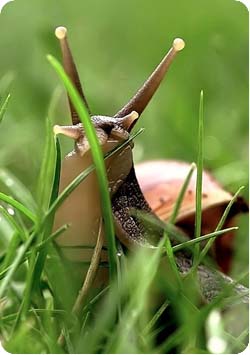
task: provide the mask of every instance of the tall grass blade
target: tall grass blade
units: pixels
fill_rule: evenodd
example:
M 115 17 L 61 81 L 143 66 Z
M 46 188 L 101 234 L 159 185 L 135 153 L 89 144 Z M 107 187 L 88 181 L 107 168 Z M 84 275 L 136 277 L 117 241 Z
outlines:
M 48 59 L 63 82 L 66 88 L 70 98 L 74 106 L 85 129 L 88 140 L 91 147 L 92 156 L 96 169 L 97 177 L 100 190 L 101 199 L 102 213 L 104 220 L 104 225 L 105 235 L 108 241 L 108 249 L 110 268 L 110 276 L 112 280 L 115 277 L 117 268 L 116 265 L 117 261 L 116 256 L 115 235 L 114 230 L 112 210 L 109 192 L 105 166 L 102 153 L 96 133 L 88 113 L 88 111 L 84 105 L 78 92 L 73 85 L 59 62 L 49 54 Z
M 40 251 L 41 250 L 47 246 L 48 244 L 49 243 L 53 241 L 64 232 L 71 226 L 68 224 L 66 224 L 62 226 L 48 237 L 48 238 L 45 239 L 40 243 L 36 246 L 36 249 Z M 92 248 L 94 248 L 93 246 Z
M 190 167 L 190 169 L 186 177 L 179 193 L 177 199 L 175 203 L 174 208 L 169 220 L 169 223 L 174 224 L 178 215 L 183 199 L 187 189 L 192 176 L 194 171 L 196 167 L 196 163 L 192 163 Z
M 18 233 L 19 236 L 23 242 L 26 240 L 26 234 L 23 230 L 18 224 L 14 218 L 8 212 L 4 207 L 0 206 L 0 214 L 2 213 L 6 219 L 13 227 Z
M 198 138 L 198 150 L 197 167 L 196 190 L 196 201 L 195 224 L 195 238 L 198 238 L 201 234 L 202 212 L 202 186 L 203 164 L 203 134 L 204 136 L 203 129 L 204 122 L 203 105 L 203 91 L 201 91 L 200 96 L 199 115 Z M 198 258 L 200 250 L 200 248 L 199 244 L 196 244 L 194 252 L 194 259 L 195 263 Z
M 152 330 L 163 313 L 169 305 L 169 302 L 167 301 L 165 301 L 156 312 L 152 318 L 143 331 L 143 333 L 147 334 L 148 333 Z
M 241 192 L 244 188 L 244 186 L 241 186 L 232 198 L 228 205 L 227 206 L 215 230 L 215 232 L 220 231 L 223 226 L 231 209 L 231 208 L 237 199 L 237 198 Z M 210 239 L 202 250 L 198 259 L 197 265 L 198 264 L 200 264 L 206 255 L 208 251 L 211 247 L 215 239 L 213 238 L 214 239 Z
M 1 200 L 7 203 L 18 210 L 32 221 L 35 223 L 37 222 L 37 218 L 35 214 L 26 207 L 23 204 L 9 196 L 1 192 L 0 193 L 0 200 Z
M 221 235 L 231 231 L 236 230 L 239 228 L 237 227 L 231 227 L 229 228 L 228 228 L 220 230 L 207 234 L 203 236 L 198 237 L 194 239 L 191 239 L 187 241 L 172 247 L 173 251 L 176 252 L 184 248 L 188 248 L 189 247 L 197 244 L 208 239 L 213 239 Z
M 186 177 L 179 193 L 172 213 L 170 217 L 169 223 L 174 224 L 178 215 L 182 202 L 188 186 L 194 170 L 196 167 L 195 163 L 192 163 L 189 171 Z M 171 268 L 173 273 L 175 276 L 178 286 L 180 290 L 182 286 L 182 282 L 180 274 L 177 266 L 176 263 L 173 250 L 169 239 L 167 230 L 165 227 L 164 231 L 165 245 L 166 252 L 169 262 Z
M 40 177 L 40 183 L 41 185 L 43 180 L 43 188 L 40 184 L 39 192 L 45 195 L 40 197 L 44 208 L 48 209 L 50 204 L 56 199 L 58 194 L 60 177 L 61 159 L 60 145 L 58 139 L 52 135 L 52 128 L 48 119 L 47 126 L 48 131 L 47 134 L 52 137 L 46 140 L 48 147 L 45 148 L 45 152 L 42 169 Z M 19 320 L 27 314 L 29 307 L 32 295 L 31 293 L 36 294 L 39 303 L 41 307 L 44 305 L 44 301 L 40 291 L 40 281 L 48 251 L 46 247 L 39 249 L 35 246 L 34 247 L 31 254 L 24 295 L 15 326 L 17 327 Z M 37 243 L 42 243 L 42 241 L 46 240 L 51 233 L 54 219 L 54 215 L 52 213 L 40 233 L 38 234 Z
M 46 118 L 46 136 L 45 149 L 42 162 L 39 178 L 38 177 L 37 197 L 39 208 L 41 209 L 41 213 L 47 211 L 49 207 L 51 197 L 56 163 L 56 152 L 55 141 L 53 132 L 52 125 L 49 118 Z
M 37 206 L 35 201 L 31 193 L 24 184 L 7 169 L 3 168 L 0 168 L 0 183 L 4 185 L 7 192 L 11 194 L 11 196 L 19 201 L 25 206 L 30 209 L 33 213 L 37 213 Z
M 36 234 L 37 233 L 33 232 L 27 241 L 22 245 L 21 246 L 17 252 L 17 255 L 14 261 L 10 267 L 9 268 L 3 280 L 0 285 L 0 299 L 2 298 L 11 281 L 13 276 L 19 265 L 23 259 L 25 255 L 25 254 L 34 240 L 36 236 Z
M 12 236 L 10 241 L 8 245 L 8 249 L 7 250 L 3 261 L 0 268 L 1 271 L 5 270 L 13 261 L 15 257 L 16 253 L 16 251 L 20 243 L 20 239 L 19 232 L 15 231 Z
M 90 118 L 88 112 L 83 103 L 78 92 L 74 87 L 64 71 L 62 66 L 56 59 L 51 56 L 48 56 L 48 59 L 56 71 L 63 82 L 66 88 L 74 106 L 84 126 L 89 143 L 91 147 L 92 155 L 96 170 L 100 191 L 101 196 L 102 212 L 104 220 L 104 228 L 106 237 L 108 241 L 108 246 L 110 269 L 110 277 L 113 278 L 116 273 L 116 252 L 114 230 L 112 211 L 111 203 L 109 194 L 107 176 L 102 153 L 96 133 Z
M 11 96 L 9 93 L 6 98 L 2 101 L 4 102 L 0 102 L 0 123 L 2 122 L 3 118 L 8 106 Z
M 178 287 L 180 290 L 182 286 L 182 282 L 181 278 L 177 265 L 175 261 L 174 252 L 166 230 L 164 230 L 165 248 L 166 253 L 173 275 L 174 275 L 178 285 Z

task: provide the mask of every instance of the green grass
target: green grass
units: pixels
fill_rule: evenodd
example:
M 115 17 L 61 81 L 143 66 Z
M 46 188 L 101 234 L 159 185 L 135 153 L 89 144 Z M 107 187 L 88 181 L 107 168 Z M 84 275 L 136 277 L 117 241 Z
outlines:
M 197 268 L 201 262 L 213 267 L 209 253 L 215 239 L 225 232 L 222 227 L 236 197 L 243 192 L 239 186 L 246 185 L 243 195 L 248 196 L 248 164 L 247 160 L 248 118 L 248 14 L 239 2 L 225 0 L 204 2 L 201 7 L 198 0 L 168 2 L 160 0 L 153 7 L 142 0 L 135 6 L 132 0 L 121 3 L 111 0 L 96 5 L 92 0 L 70 2 L 39 0 L 35 2 L 25 0 L 9 3 L 0 15 L 0 44 L 1 51 L 0 77 L 0 339 L 5 349 L 14 353 L 212 353 L 220 349 L 212 346 L 214 338 L 220 341 L 223 353 L 238 353 L 244 350 L 248 341 L 248 317 L 246 308 L 237 296 L 232 306 L 232 289 L 239 282 L 248 283 L 244 273 L 248 268 L 248 221 L 244 215 L 233 224 L 238 228 L 235 243 L 235 255 L 232 273 L 236 281 L 230 285 L 223 285 L 221 294 L 209 304 L 201 302 L 196 275 Z M 68 123 L 66 101 L 57 77 L 45 58 L 47 52 L 59 57 L 53 34 L 54 27 L 65 23 L 68 27 L 71 44 L 92 111 L 107 115 L 115 113 L 131 95 L 154 67 L 170 45 L 173 38 L 179 35 L 185 39 L 186 47 L 170 70 L 167 78 L 143 115 L 141 123 L 146 129 L 143 135 L 141 129 L 125 143 L 108 154 L 105 158 L 115 153 L 131 141 L 135 141 L 135 161 L 164 158 L 196 162 L 198 168 L 196 238 L 191 241 L 183 240 L 183 234 L 172 226 L 176 218 L 192 172 L 192 166 L 173 209 L 170 224 L 160 223 L 142 215 L 141 220 L 165 230 L 165 244 L 153 250 L 142 249 L 128 255 L 112 242 L 113 229 L 102 158 L 96 141 L 91 148 L 97 163 L 81 173 L 58 195 L 61 159 L 71 148 L 69 142 L 63 138 L 58 141 L 53 134 L 52 127 L 54 123 Z M 115 281 L 102 286 L 89 288 L 80 310 L 72 312 L 79 292 L 84 286 L 84 274 L 89 266 L 89 262 L 69 264 L 56 244 L 57 237 L 71 228 L 65 224 L 55 232 L 52 228 L 55 212 L 96 166 L 100 174 L 100 188 L 104 195 L 103 210 L 108 219 L 111 258 L 117 258 L 110 270 Z M 200 229 L 201 177 L 202 163 L 231 191 L 237 191 L 225 210 L 213 234 L 201 235 Z M 194 257 L 194 272 L 182 276 L 178 271 L 175 257 L 181 250 Z M 75 101 L 84 124 L 89 122 L 83 106 L 58 64 L 52 59 Z M 205 93 L 205 127 L 202 138 L 202 111 L 196 108 L 201 86 Z M 130 20 L 130 26 L 122 27 L 120 13 Z M 168 335 L 161 334 L 163 316 Z M 100 270 L 107 270 L 107 263 L 100 262 Z M 177 242 L 174 246 L 170 243 L 175 237 Z M 94 246 L 75 246 L 88 249 Z M 57 342 L 62 334 L 64 342 Z M 200 245 L 208 240 L 204 247 Z M 13 30 L 9 31 L 10 22 Z
M 202 214 L 202 189 L 203 167 L 203 160 L 204 155 L 203 151 L 204 141 L 204 128 L 203 97 L 203 91 L 201 91 L 200 96 L 199 114 L 198 135 L 198 144 L 197 165 L 196 188 L 196 196 L 195 219 L 195 231 L 194 235 L 196 239 L 201 235 Z M 194 264 L 199 257 L 200 248 L 198 243 L 196 244 L 195 249 L 194 260 Z
M 170 352 L 174 350 L 180 352 L 205 352 L 212 349 L 210 338 L 216 336 L 223 339 L 224 351 L 242 351 L 246 335 L 246 329 L 242 329 L 240 334 L 235 334 L 225 328 L 220 310 L 224 307 L 226 297 L 230 295 L 232 286 L 225 288 L 222 294 L 209 305 L 198 306 L 196 278 L 191 273 L 184 277 L 179 273 L 173 253 L 186 248 L 192 252 L 192 247 L 205 240 L 209 240 L 199 255 L 199 262 L 204 258 L 214 239 L 227 231 L 238 228 L 221 229 L 232 205 L 242 189 L 239 189 L 226 209 L 215 231 L 202 237 L 196 228 L 196 238 L 171 246 L 169 235 L 179 237 L 173 226 L 195 166 L 191 164 L 190 170 L 184 182 L 174 207 L 169 225 L 163 224 L 159 227 L 165 229 L 165 236 L 155 250 L 140 249 L 135 255 L 118 254 L 119 269 L 115 269 L 108 288 L 98 289 L 90 287 L 85 288 L 83 280 L 77 281 L 72 278 L 72 266 L 62 255 L 55 243 L 56 238 L 71 226 L 65 225 L 56 231 L 52 231 L 54 217 L 57 209 L 70 194 L 97 166 L 91 166 L 74 179 L 59 196 L 58 189 L 60 176 L 61 156 L 59 141 L 53 136 L 51 122 L 47 120 L 46 142 L 42 166 L 37 185 L 36 201 L 23 184 L 5 170 L 2 174 L 3 183 L 9 177 L 13 180 L 13 191 L 9 190 L 9 195 L 1 193 L 0 197 L 6 207 L 1 207 L 2 216 L 12 230 L 8 248 L 2 255 L 0 267 L 1 277 L 0 289 L 1 309 L 0 331 L 5 348 L 12 352 L 25 352 L 50 353 L 54 352 L 117 353 L 147 353 Z M 73 102 L 75 94 L 75 104 L 84 119 L 83 125 L 89 122 L 82 103 L 57 61 L 50 59 L 70 93 Z M 170 309 L 174 312 L 175 328 L 160 344 L 157 340 L 157 335 L 161 330 L 159 320 Z M 100 154 L 99 158 L 103 165 L 103 160 L 121 149 L 139 134 L 140 130 L 125 142 L 103 157 L 98 150 L 92 152 L 93 156 Z M 204 154 L 199 150 L 197 181 L 201 181 L 201 162 Z M 78 292 L 82 283 L 84 297 L 76 302 Z M 219 311 L 219 321 L 215 328 L 212 315 Z M 197 208 L 200 209 L 201 190 L 199 185 L 197 202 Z M 8 205 L 15 211 L 11 216 L 8 212 Z M 103 203 L 104 210 L 110 208 L 110 204 Z M 116 283 L 116 270 L 120 279 Z M 166 256 L 161 255 L 165 247 Z M 193 315 L 190 324 L 190 311 Z M 199 146 L 203 143 L 201 137 Z M 149 223 L 159 223 L 153 220 Z M 171 324 L 170 320 L 165 321 Z

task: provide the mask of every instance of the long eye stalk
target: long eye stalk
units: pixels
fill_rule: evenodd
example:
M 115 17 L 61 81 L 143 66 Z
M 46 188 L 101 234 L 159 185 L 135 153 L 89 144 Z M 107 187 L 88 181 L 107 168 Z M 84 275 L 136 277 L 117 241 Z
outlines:
M 68 44 L 67 37 L 67 29 L 64 27 L 57 27 L 55 31 L 55 36 L 59 39 L 63 58 L 63 63 L 65 71 L 78 91 L 84 102 L 90 114 L 90 112 L 89 106 L 83 92 L 78 73 Z M 70 108 L 72 121 L 73 125 L 80 123 L 80 120 L 73 106 L 69 97 L 68 97 Z
M 114 117 L 122 117 L 126 115 L 132 111 L 136 111 L 139 115 L 143 112 L 147 105 L 159 86 L 170 66 L 177 53 L 183 49 L 185 45 L 184 41 L 180 38 L 176 38 L 173 42 L 172 47 L 157 67 L 150 76 L 144 83 L 142 86 L 125 106 L 119 111 L 118 111 Z
M 177 53 L 183 49 L 185 45 L 184 41 L 177 37 L 173 42 L 172 47 L 142 86 L 124 107 L 115 114 L 114 118 L 121 118 L 128 115 L 133 111 L 137 112 L 139 117 L 144 110 L 159 86 L 170 66 Z M 90 109 L 84 94 L 82 88 L 75 64 L 67 40 L 67 29 L 64 27 L 57 27 L 55 31 L 55 36 L 59 39 L 63 58 L 64 69 L 77 89 L 83 100 L 90 114 Z M 80 123 L 78 115 L 73 106 L 69 97 L 68 97 L 73 125 Z

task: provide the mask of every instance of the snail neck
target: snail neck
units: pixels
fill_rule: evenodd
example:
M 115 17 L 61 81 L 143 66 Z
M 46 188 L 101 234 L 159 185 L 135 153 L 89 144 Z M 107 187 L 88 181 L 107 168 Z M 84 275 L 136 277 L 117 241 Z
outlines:
M 162 235 L 162 231 L 156 230 L 152 231 L 151 228 L 150 233 L 143 222 L 133 214 L 133 211 L 139 211 L 150 214 L 154 214 L 152 210 L 145 199 L 141 190 L 135 174 L 134 166 L 132 166 L 130 172 L 123 183 L 112 198 L 112 206 L 114 217 L 116 234 L 120 241 L 129 248 L 137 246 L 152 246 Z

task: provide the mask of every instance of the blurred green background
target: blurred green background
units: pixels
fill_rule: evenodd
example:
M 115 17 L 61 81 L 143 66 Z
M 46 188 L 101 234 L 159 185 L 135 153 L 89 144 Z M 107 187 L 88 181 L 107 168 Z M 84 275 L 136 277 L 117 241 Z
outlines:
M 125 103 L 155 67 L 168 49 L 175 37 L 185 38 L 186 47 L 173 64 L 166 79 L 143 115 L 139 125 L 146 128 L 145 132 L 137 138 L 134 150 L 136 161 L 161 158 L 179 159 L 189 161 L 196 161 L 198 112 L 200 90 L 204 89 L 205 115 L 205 164 L 224 185 L 234 192 L 239 186 L 248 185 L 248 11 L 241 3 L 233 0 L 156 0 L 152 1 L 138 0 L 119 1 L 115 0 L 78 0 L 70 1 L 40 0 L 32 1 L 16 0 L 5 6 L 0 16 L 0 96 L 4 97 L 7 92 L 11 92 L 11 101 L 0 130 L 0 165 L 9 169 L 34 192 L 40 167 L 45 136 L 45 118 L 49 114 L 55 123 L 64 124 L 70 120 L 64 91 L 58 78 L 46 59 L 46 54 L 50 53 L 60 58 L 59 46 L 54 36 L 54 28 L 59 25 L 68 26 L 69 39 L 92 112 L 96 114 L 112 115 Z M 243 217 L 239 223 L 242 227 L 238 237 L 237 260 L 233 273 L 241 272 L 247 261 L 247 218 Z M 64 153 L 70 150 L 72 142 L 62 138 Z

